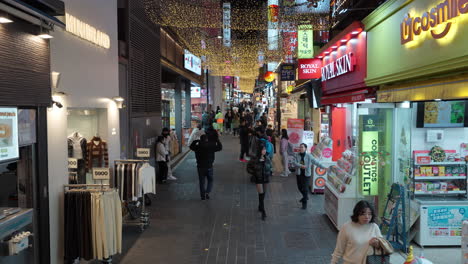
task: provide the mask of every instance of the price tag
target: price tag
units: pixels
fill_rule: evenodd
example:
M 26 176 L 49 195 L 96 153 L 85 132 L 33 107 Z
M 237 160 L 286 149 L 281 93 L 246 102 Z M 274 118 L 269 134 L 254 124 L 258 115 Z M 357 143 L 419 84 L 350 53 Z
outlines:
M 68 168 L 71 169 L 77 169 L 78 167 L 78 163 L 77 159 L 73 158 L 69 158 L 68 161 Z
M 109 180 L 110 178 L 110 172 L 109 168 L 93 168 L 93 179 L 96 180 Z
M 137 151 L 136 156 L 140 158 L 149 158 L 150 156 L 150 149 L 148 148 L 137 148 Z

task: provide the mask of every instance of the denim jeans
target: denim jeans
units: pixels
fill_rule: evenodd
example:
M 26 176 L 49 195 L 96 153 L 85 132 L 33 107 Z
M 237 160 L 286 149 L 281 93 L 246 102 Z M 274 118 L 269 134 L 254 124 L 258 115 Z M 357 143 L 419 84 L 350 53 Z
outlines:
M 199 182 L 200 192 L 201 197 L 204 198 L 206 194 L 211 192 L 213 184 L 213 168 L 202 168 L 198 167 L 197 169 L 198 169 Z M 205 183 L 205 178 L 207 178 L 207 186 Z

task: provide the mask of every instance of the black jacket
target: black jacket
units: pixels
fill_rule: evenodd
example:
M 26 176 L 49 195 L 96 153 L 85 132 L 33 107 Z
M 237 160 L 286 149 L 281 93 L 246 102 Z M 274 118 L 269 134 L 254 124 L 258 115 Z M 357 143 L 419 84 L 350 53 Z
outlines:
M 265 162 L 260 162 L 258 158 L 257 157 L 250 160 L 248 164 L 247 165 L 247 172 L 256 178 L 257 182 L 259 181 L 262 182 L 269 182 L 269 180 L 272 174 L 273 168 L 271 159 L 266 154 L 265 158 Z
M 219 140 L 215 141 L 206 141 L 196 140 L 190 145 L 190 149 L 195 152 L 197 163 L 197 167 L 202 168 L 211 168 L 215 159 L 215 152 L 221 151 L 222 149 L 222 145 L 220 141 Z
M 249 131 L 248 127 L 244 126 L 240 126 L 239 135 L 240 140 L 240 144 L 243 144 L 248 145 L 249 143 Z

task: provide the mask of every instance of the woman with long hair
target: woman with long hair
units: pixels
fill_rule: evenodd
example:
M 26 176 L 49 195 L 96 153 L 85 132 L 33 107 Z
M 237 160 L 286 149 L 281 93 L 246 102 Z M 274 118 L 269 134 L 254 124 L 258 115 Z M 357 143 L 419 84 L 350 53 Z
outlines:
M 272 162 L 268 155 L 267 156 L 267 151 L 265 145 L 261 144 L 258 149 L 258 153 L 255 158 L 251 159 L 248 164 L 247 169 L 248 173 L 254 177 L 258 194 L 259 200 L 258 211 L 262 213 L 261 217 L 264 222 L 266 217 L 266 213 L 264 204 L 264 200 L 266 192 L 266 187 L 269 182 L 270 178 L 272 174 Z
M 372 206 L 368 201 L 360 200 L 355 206 L 353 210 L 353 214 L 350 221 L 344 224 L 340 229 L 337 240 L 335 249 L 332 255 L 332 259 L 331 264 L 337 264 L 341 258 L 343 260 L 343 264 L 362 264 L 366 263 L 367 254 L 369 247 L 380 248 L 379 242 L 377 238 L 382 237 L 381 231 L 375 222 L 376 216 Z
M 282 129 L 281 132 L 280 152 L 280 153 L 282 157 L 283 167 L 283 172 L 279 175 L 282 177 L 288 177 L 290 172 L 289 169 L 289 155 L 290 150 L 288 150 L 289 146 L 289 137 L 286 129 Z
M 313 167 L 314 165 L 326 169 L 326 167 L 322 164 L 309 153 L 307 153 L 307 144 L 301 142 L 300 147 L 300 152 L 295 155 L 295 159 L 294 164 L 296 168 L 296 172 L 297 186 L 303 197 L 300 201 L 302 204 L 302 209 L 307 209 L 307 205 L 309 189 L 309 184 L 312 173 Z

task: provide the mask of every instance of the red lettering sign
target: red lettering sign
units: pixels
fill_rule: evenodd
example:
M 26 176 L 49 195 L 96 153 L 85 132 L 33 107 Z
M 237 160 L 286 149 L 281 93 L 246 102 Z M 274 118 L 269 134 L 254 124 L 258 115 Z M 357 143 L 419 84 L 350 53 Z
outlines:
M 298 70 L 299 74 L 298 78 L 303 80 L 312 79 L 317 79 L 321 78 L 321 74 L 322 60 L 318 59 L 299 59 L 298 62 Z

